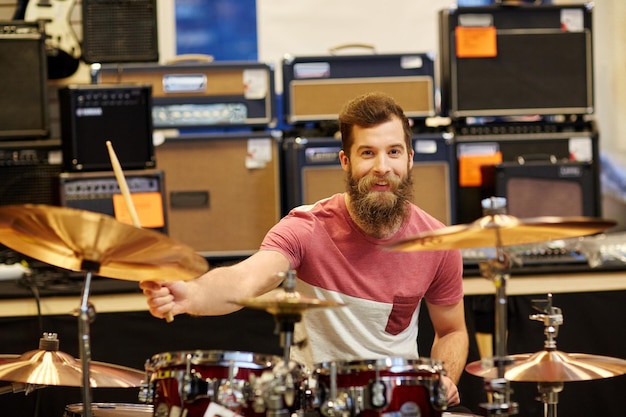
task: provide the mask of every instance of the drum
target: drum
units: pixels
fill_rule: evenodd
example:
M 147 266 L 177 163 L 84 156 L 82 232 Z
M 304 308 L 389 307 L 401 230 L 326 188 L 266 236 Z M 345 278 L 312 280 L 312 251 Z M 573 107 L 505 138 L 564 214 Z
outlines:
M 153 415 L 153 409 L 152 405 L 142 404 L 128 404 L 106 403 L 92 403 L 91 405 L 93 417 L 149 417 Z M 64 412 L 63 417 L 82 417 L 84 414 L 84 407 L 82 403 L 73 404 L 67 405 Z
M 319 403 L 322 414 L 329 415 L 340 411 L 351 416 L 368 417 L 390 416 L 397 417 L 440 417 L 447 402 L 445 389 L 441 381 L 443 370 L 441 362 L 424 358 L 416 359 L 390 358 L 371 360 L 322 363 L 315 368 L 314 373 L 318 380 Z
M 202 417 L 207 413 L 213 415 L 229 416 L 235 413 L 245 417 L 261 417 L 265 411 L 262 396 L 254 389 L 255 381 L 271 378 L 273 368 L 281 361 L 276 356 L 237 351 L 182 351 L 157 354 L 150 359 L 146 366 L 150 381 L 155 417 L 166 417 L 174 415 L 184 415 L 188 417 Z

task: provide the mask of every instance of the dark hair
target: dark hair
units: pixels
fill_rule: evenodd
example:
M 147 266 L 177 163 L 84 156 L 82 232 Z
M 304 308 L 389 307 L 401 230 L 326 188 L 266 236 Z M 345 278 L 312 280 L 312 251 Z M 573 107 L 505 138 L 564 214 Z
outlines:
M 364 128 L 373 127 L 390 120 L 394 116 L 401 120 L 403 126 L 405 137 L 405 143 L 409 152 L 412 148 L 412 134 L 409 122 L 402 109 L 393 98 L 384 93 L 374 92 L 359 96 L 347 103 L 342 110 L 338 118 L 343 150 L 349 156 L 351 147 L 354 141 L 352 134 L 354 125 Z

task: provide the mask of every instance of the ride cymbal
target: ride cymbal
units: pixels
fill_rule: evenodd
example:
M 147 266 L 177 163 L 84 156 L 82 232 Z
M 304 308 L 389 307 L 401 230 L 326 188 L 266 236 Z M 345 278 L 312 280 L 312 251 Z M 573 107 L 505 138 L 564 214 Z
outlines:
M 11 205 L 0 207 L 0 243 L 20 253 L 51 265 L 75 271 L 89 271 L 101 276 L 133 281 L 152 280 L 172 281 L 193 279 L 208 270 L 207 261 L 191 248 L 177 242 L 158 232 L 140 228 L 120 222 L 108 215 L 72 208 L 27 204 L 25 205 Z
M 518 245 L 586 236 L 600 232 L 616 225 L 615 221 L 597 218 L 581 217 L 553 217 L 549 216 L 523 219 L 504 214 L 495 214 L 483 217 L 469 224 L 455 225 L 424 233 L 395 242 L 387 246 L 388 249 L 399 251 L 414 251 L 459 249 L 489 247 L 498 247 Z
M 276 289 L 257 297 L 241 299 L 232 302 L 241 306 L 264 310 L 274 315 L 285 314 L 300 314 L 305 311 L 314 308 L 325 308 L 346 306 L 345 304 L 333 301 L 311 298 L 303 296 L 296 291 L 286 291 L 282 289 Z
M 626 373 L 626 360 L 611 357 L 577 353 L 570 354 L 555 350 L 546 350 L 531 354 L 520 354 L 507 356 L 513 363 L 505 367 L 504 379 L 519 382 L 567 382 L 600 379 L 622 375 Z M 473 375 L 489 379 L 497 378 L 497 368 L 482 361 L 471 362 L 466 367 L 466 371 Z

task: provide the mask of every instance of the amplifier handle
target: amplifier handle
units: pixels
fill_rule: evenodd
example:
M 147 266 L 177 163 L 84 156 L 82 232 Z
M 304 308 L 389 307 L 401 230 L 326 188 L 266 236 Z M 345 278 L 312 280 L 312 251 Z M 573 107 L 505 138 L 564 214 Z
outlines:
M 549 162 L 553 164 L 557 163 L 557 159 L 555 155 L 549 154 L 526 154 L 517 156 L 517 161 L 519 165 L 523 165 L 527 162 L 537 162 L 542 161 Z
M 334 55 L 338 52 L 345 49 L 355 48 L 360 49 L 369 49 L 372 54 L 376 54 L 376 51 L 374 46 L 370 44 L 360 43 L 348 43 L 346 44 L 338 45 L 334 47 L 329 48 L 329 54 Z
M 181 64 L 193 61 L 194 62 L 210 63 L 214 61 L 214 57 L 212 55 L 200 54 L 182 54 L 184 55 L 179 55 L 172 58 L 166 61 L 166 65 L 177 64 Z

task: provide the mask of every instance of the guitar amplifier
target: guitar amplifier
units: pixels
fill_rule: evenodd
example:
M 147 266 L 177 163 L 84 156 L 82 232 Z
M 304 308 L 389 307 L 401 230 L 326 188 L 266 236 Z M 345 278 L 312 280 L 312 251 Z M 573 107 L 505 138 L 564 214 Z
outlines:
M 341 167 L 338 154 L 341 149 L 341 140 L 327 137 L 293 137 L 283 140 L 283 163 L 285 174 L 283 178 L 284 199 L 283 206 L 285 215 L 291 208 L 304 204 L 310 204 L 346 190 L 346 174 Z M 413 142 L 414 153 L 413 178 L 413 201 L 424 210 L 447 225 L 453 224 L 455 220 L 454 206 L 455 198 L 451 181 L 455 176 L 452 144 L 448 135 L 439 133 L 423 133 L 414 135 Z
M 427 118 L 435 115 L 434 92 L 434 60 L 432 54 L 422 53 L 396 54 L 341 55 L 285 57 L 282 68 L 283 80 L 283 96 L 284 112 L 287 123 L 296 124 L 319 121 L 336 121 L 339 113 L 344 104 L 355 97 L 365 93 L 377 91 L 388 93 L 403 107 L 408 118 Z
M 582 216 L 601 217 L 599 182 L 592 161 L 581 162 L 575 161 L 530 161 L 525 163 L 512 162 L 495 165 L 495 195 L 507 198 L 507 213 L 520 218 L 525 217 L 556 216 Z
M 0 140 L 27 139 L 46 138 L 49 134 L 49 119 L 47 77 L 47 64 L 44 41 L 45 37 L 44 31 L 37 22 L 9 21 L 0 23 L 0 54 L 3 58 L 0 68 Z
M 103 65 L 98 75 L 100 81 L 104 83 L 149 83 L 152 87 L 153 106 L 152 110 L 153 124 L 156 129 L 182 128 L 189 129 L 220 127 L 267 127 L 275 124 L 275 112 L 274 69 L 267 64 L 254 62 L 214 62 L 209 63 L 195 62 L 182 62 L 167 65 L 147 64 Z
M 0 205 L 23 204 L 36 204 L 59 205 L 59 196 L 57 183 L 59 176 L 63 170 L 61 145 L 55 140 L 48 140 L 26 141 L 22 140 L 13 142 L 0 142 Z
M 572 5 L 545 5 L 521 4 L 516 6 L 503 5 L 449 8 L 439 12 L 441 71 L 442 114 L 452 118 L 500 116 L 593 114 L 593 68 L 592 15 L 593 7 L 588 4 Z
M 111 142 L 122 169 L 143 169 L 155 167 L 151 109 L 151 85 L 88 85 L 70 85 L 59 89 L 59 98 L 63 152 L 63 161 L 67 171 L 103 171 L 111 169 L 111 161 L 106 145 L 107 140 Z
M 583 126 L 559 125 L 527 125 L 463 127 L 454 131 L 454 143 L 457 165 L 457 174 L 455 181 L 458 221 L 462 223 L 469 223 L 483 216 L 480 201 L 498 194 L 517 200 L 532 196 L 537 199 L 536 207 L 541 207 L 539 200 L 567 200 L 570 207 L 557 208 L 553 205 L 542 214 L 561 213 L 574 207 L 580 215 L 601 215 L 600 200 L 597 194 L 599 187 L 599 134 L 594 122 Z M 530 206 L 525 208 L 515 213 L 527 215 L 531 213 Z M 582 204 L 574 197 L 581 193 L 587 201 Z M 564 192 L 569 184 L 578 190 L 573 193 Z
M 85 210 L 105 214 L 132 225 L 130 216 L 126 207 L 126 203 L 119 187 L 117 179 L 112 171 L 102 171 L 100 172 L 65 172 L 60 174 L 58 178 L 58 186 L 61 206 Z M 124 174 L 127 185 L 142 227 L 167 234 L 167 219 L 164 202 L 164 183 L 163 172 L 158 170 L 144 170 Z

